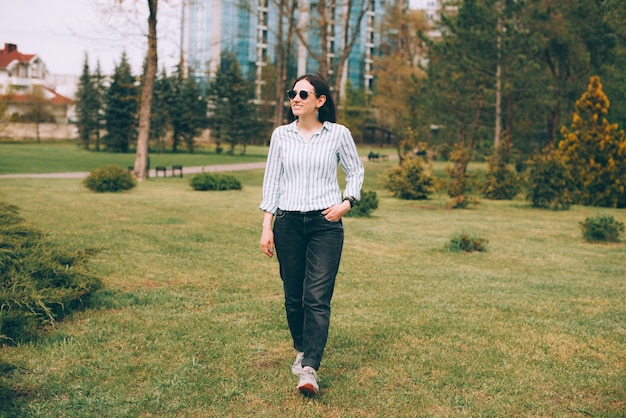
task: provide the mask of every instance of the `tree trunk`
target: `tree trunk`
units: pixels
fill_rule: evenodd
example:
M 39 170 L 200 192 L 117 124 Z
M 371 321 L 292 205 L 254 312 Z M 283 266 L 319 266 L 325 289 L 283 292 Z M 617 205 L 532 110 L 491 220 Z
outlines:
M 501 42 L 502 44 L 502 20 L 501 16 L 502 2 L 499 0 L 497 4 L 498 11 L 497 26 L 497 57 L 496 80 L 496 97 L 495 120 L 494 145 L 494 150 L 498 148 L 500 142 L 502 113 L 501 109 L 502 95 L 502 83 L 501 79 L 502 67 L 501 63 L 502 59 Z
M 148 176 L 148 144 L 149 138 L 153 89 L 157 68 L 157 8 L 158 0 L 147 0 L 149 9 L 148 28 L 148 54 L 147 64 L 143 80 L 141 99 L 141 106 L 139 112 L 139 127 L 137 143 L 137 149 L 134 167 L 134 174 L 139 181 L 144 181 Z

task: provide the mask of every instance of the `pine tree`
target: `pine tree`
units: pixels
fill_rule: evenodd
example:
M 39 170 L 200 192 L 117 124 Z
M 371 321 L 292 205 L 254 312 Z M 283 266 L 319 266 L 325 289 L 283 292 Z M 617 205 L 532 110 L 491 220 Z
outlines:
M 560 155 L 574 183 L 574 202 L 585 205 L 626 208 L 626 141 L 623 130 L 619 130 L 618 124 L 610 124 L 606 118 L 610 104 L 608 97 L 604 94 L 599 76 L 592 76 L 587 89 L 576 103 L 576 108 L 572 118 L 571 128 L 563 127 L 561 131 L 563 138 L 559 145 Z
M 106 104 L 105 123 L 107 134 L 104 139 L 105 144 L 111 151 L 120 152 L 128 152 L 131 143 L 136 140 L 137 132 L 137 109 L 138 89 L 125 53 L 124 52 L 120 63 L 115 69 L 112 82 L 107 91 L 106 98 Z
M 100 62 L 98 60 L 95 72 L 92 79 L 94 88 L 95 123 L 95 147 L 96 151 L 100 151 L 101 130 L 104 128 L 104 112 L 105 102 L 104 104 L 106 89 L 104 85 L 104 77 L 101 70 Z
M 171 83 L 171 79 L 167 76 L 165 69 L 163 69 L 160 75 L 155 81 L 153 92 L 151 130 L 150 137 L 157 140 L 161 153 L 165 150 L 164 140 L 167 134 L 170 124 L 170 115 L 169 115 L 167 102 L 168 98 L 172 93 L 171 91 L 173 87 Z
M 234 57 L 226 56 L 221 59 L 223 64 L 211 84 L 209 91 L 209 100 L 213 113 L 210 119 L 212 130 L 218 143 L 226 142 L 229 146 L 228 153 L 232 155 L 237 145 L 245 147 L 258 130 L 259 124 L 257 120 L 255 107 L 252 102 L 253 94 L 253 89 L 250 83 L 243 79 L 239 64 Z
M 79 139 L 84 149 L 89 149 L 90 143 L 97 128 L 97 112 L 96 93 L 92 76 L 90 72 L 87 53 L 85 53 L 85 58 L 82 72 L 79 81 L 76 97 L 77 126 L 79 135 Z

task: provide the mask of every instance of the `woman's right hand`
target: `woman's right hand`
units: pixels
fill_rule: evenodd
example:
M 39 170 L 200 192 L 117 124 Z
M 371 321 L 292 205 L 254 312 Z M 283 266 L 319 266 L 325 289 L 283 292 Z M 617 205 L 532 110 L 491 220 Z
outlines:
M 262 249 L 263 253 L 269 257 L 273 257 L 275 249 L 274 242 L 274 235 L 271 227 L 263 227 L 263 229 L 260 241 L 260 245 Z

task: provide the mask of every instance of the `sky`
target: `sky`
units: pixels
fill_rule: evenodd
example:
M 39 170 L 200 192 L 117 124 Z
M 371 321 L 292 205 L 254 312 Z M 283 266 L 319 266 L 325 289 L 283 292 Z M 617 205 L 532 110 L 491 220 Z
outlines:
M 134 74 L 140 73 L 147 47 L 146 41 L 148 9 L 146 0 L 125 0 L 119 5 L 120 0 L 0 0 L 0 49 L 7 43 L 16 44 L 19 52 L 26 54 L 36 54 L 43 60 L 50 74 L 67 75 L 81 75 L 87 51 L 90 71 L 94 71 L 98 62 L 103 74 L 111 74 L 125 51 Z M 157 29 L 159 56 L 159 72 L 164 66 L 169 74 L 179 60 L 180 30 L 181 0 L 160 0 L 157 13 Z

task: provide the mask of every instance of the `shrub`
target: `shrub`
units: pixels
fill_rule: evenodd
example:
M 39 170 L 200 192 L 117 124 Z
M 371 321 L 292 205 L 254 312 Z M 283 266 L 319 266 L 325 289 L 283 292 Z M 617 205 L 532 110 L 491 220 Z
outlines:
M 30 337 L 42 324 L 51 324 L 102 286 L 100 279 L 91 274 L 87 267 L 87 261 L 94 251 L 90 250 L 72 252 L 46 240 L 42 233 L 32 228 L 19 216 L 17 207 L 0 201 L 0 339 L 15 340 Z
M 618 242 L 620 233 L 623 232 L 625 228 L 624 223 L 616 221 L 614 217 L 609 215 L 600 215 L 598 216 L 586 218 L 584 222 L 580 222 L 580 227 L 582 231 L 583 239 L 588 242 Z
M 452 164 L 447 167 L 446 172 L 449 179 L 446 185 L 447 192 L 451 199 L 447 207 L 453 209 L 461 209 L 469 207 L 471 205 L 476 205 L 480 203 L 480 199 L 466 195 L 470 191 L 472 181 L 471 176 L 467 174 L 467 169 L 470 159 L 470 154 L 467 148 L 457 143 L 450 155 L 450 161 Z
M 236 178 L 230 175 L 204 173 L 200 173 L 190 179 L 190 186 L 197 191 L 204 191 L 215 190 L 219 191 L 228 190 L 241 190 L 242 186 L 240 181 Z
M 533 207 L 542 208 L 549 208 L 553 210 L 565 210 L 569 209 L 571 202 L 570 192 L 571 184 L 571 180 L 568 174 L 566 167 L 553 150 L 547 149 L 541 153 L 536 155 L 530 163 L 527 175 L 526 188 L 526 200 L 530 201 Z
M 377 195 L 375 191 L 363 191 L 361 194 L 361 199 L 355 202 L 353 208 L 344 216 L 351 217 L 369 217 L 372 211 L 377 210 L 379 202 Z
M 435 188 L 430 166 L 421 158 L 415 157 L 411 157 L 403 160 L 401 164 L 393 168 L 387 173 L 382 175 L 383 188 L 391 192 L 394 197 L 410 200 L 420 200 L 427 199 L 429 195 L 435 192 Z
M 510 200 L 514 198 L 520 190 L 520 182 L 518 176 L 509 165 L 510 155 L 509 145 L 504 143 L 497 147 L 496 151 L 492 157 L 488 158 L 487 171 L 486 179 L 481 188 L 484 195 L 487 199 L 502 200 Z
M 83 182 L 84 185 L 91 190 L 97 192 L 118 192 L 134 188 L 137 184 L 137 182 L 129 171 L 118 165 L 111 164 L 106 166 L 95 169 L 90 174 Z
M 471 233 L 461 232 L 457 232 L 451 239 L 451 241 L 446 245 L 445 250 L 452 252 L 462 252 L 460 251 L 469 252 L 477 251 L 480 252 L 486 252 L 487 248 L 488 240 L 475 234 Z

